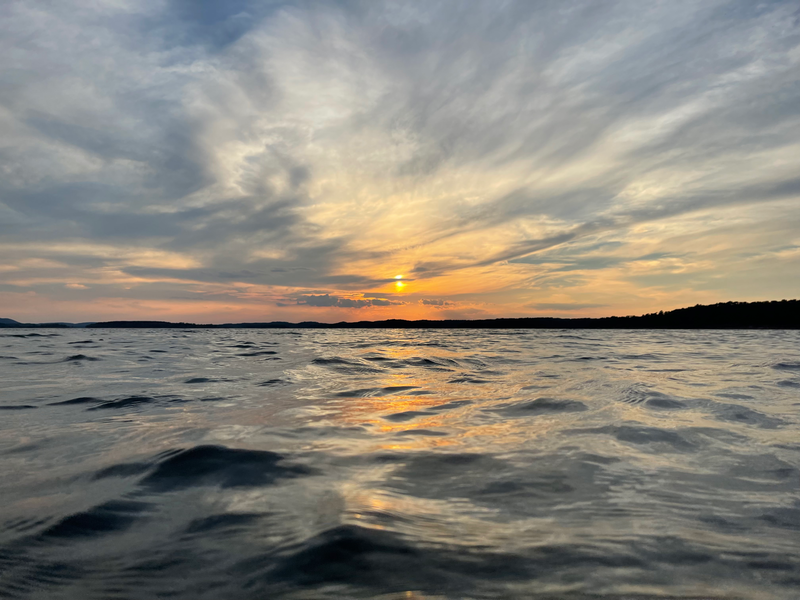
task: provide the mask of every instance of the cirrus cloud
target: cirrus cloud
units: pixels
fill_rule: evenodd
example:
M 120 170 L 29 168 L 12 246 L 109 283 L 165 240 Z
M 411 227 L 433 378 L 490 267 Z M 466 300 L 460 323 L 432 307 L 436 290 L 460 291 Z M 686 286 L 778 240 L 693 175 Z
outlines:
M 153 317 L 189 311 L 205 320 L 296 318 L 356 308 L 411 317 L 438 316 L 453 302 L 475 315 L 521 316 L 533 310 L 571 310 L 577 314 L 626 314 L 706 301 L 800 296 L 797 253 L 800 207 L 800 12 L 795 1 L 720 0 L 644 3 L 567 0 L 555 4 L 524 1 L 421 2 L 167 1 L 29 2 L 10 0 L 0 7 L 0 297 L 10 316 L 28 320 Z M 406 274 L 403 301 L 392 295 L 397 273 Z

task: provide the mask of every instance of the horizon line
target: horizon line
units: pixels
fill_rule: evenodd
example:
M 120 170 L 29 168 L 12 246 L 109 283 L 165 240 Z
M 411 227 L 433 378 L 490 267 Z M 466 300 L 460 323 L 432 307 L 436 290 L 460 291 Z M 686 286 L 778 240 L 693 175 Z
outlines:
M 498 317 L 478 319 L 411 319 L 393 318 L 378 320 L 342 321 L 335 322 L 303 321 L 295 323 L 284 321 L 262 321 L 207 323 L 197 323 L 181 321 L 138 320 L 85 321 L 78 323 L 55 321 L 37 323 L 21 322 L 8 318 L 0 318 L 0 328 L 104 328 L 173 328 L 178 327 L 201 328 L 362 328 L 388 326 L 388 324 L 434 328 L 438 325 L 448 328 L 486 326 L 493 324 L 523 324 L 543 326 L 549 324 L 596 324 L 602 322 L 617 321 L 613 324 L 619 327 L 621 321 L 629 325 L 635 324 L 677 328 L 682 324 L 692 328 L 698 328 L 695 321 L 700 318 L 708 319 L 724 328 L 735 328 L 738 322 L 742 327 L 800 328 L 800 299 L 783 300 L 749 301 L 729 301 L 706 305 L 697 304 L 693 306 L 638 315 L 591 317 L 554 317 L 550 316 Z M 786 315 L 764 314 L 762 309 L 783 305 L 799 309 Z M 744 309 L 748 314 L 732 315 L 727 309 Z

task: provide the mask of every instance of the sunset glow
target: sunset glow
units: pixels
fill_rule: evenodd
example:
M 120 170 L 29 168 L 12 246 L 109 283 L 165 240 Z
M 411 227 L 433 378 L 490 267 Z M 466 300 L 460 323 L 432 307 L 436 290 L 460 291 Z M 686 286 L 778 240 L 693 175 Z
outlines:
M 800 297 L 800 116 L 800 63 L 795 4 L 581 2 L 303 3 L 233 2 L 215 11 L 178 11 L 169 4 L 125 1 L 47 5 L 12 1 L 3 11 L 0 212 L 0 316 L 24 320 L 172 319 L 211 322 L 625 315 L 720 301 Z

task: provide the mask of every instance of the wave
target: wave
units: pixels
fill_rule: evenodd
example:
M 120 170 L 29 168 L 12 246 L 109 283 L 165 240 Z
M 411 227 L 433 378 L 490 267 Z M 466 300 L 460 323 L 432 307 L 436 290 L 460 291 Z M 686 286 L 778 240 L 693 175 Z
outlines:
M 68 516 L 47 529 L 40 536 L 44 538 L 59 538 L 64 539 L 92 537 L 123 531 L 131 527 L 134 523 L 151 505 L 143 502 L 127 500 L 114 500 L 102 504 L 85 511 Z
M 530 401 L 518 402 L 507 404 L 501 404 L 485 410 L 495 412 L 510 416 L 532 416 L 548 414 L 554 414 L 578 412 L 582 412 L 588 410 L 588 406 L 582 402 L 574 400 L 562 400 L 547 398 L 540 398 Z
M 277 453 L 266 451 L 237 449 L 213 445 L 202 445 L 187 449 L 170 451 L 158 462 L 155 469 L 140 482 L 141 486 L 151 492 L 168 492 L 198 486 L 214 485 L 224 488 L 256 487 L 274 484 L 279 481 L 314 474 L 313 469 L 300 465 L 284 464 L 285 457 Z
M 329 357 L 327 358 L 316 358 L 311 361 L 311 364 L 327 368 L 344 374 L 357 373 L 378 373 L 383 370 L 368 363 L 354 360 L 349 360 L 337 357 Z
M 99 404 L 103 402 L 101 399 L 93 397 L 79 397 L 68 400 L 50 403 L 51 406 L 70 405 L 95 404 Z
M 796 496 L 800 471 L 798 333 L 730 332 L 579 332 L 471 332 L 286 331 L 110 331 L 90 341 L 85 330 L 67 330 L 58 338 L 3 339 L 4 419 L 0 419 L 0 573 L 0 598 L 284 598 L 531 598 L 535 600 L 795 598 L 800 584 L 800 502 Z M 52 363 L 15 364 L 20 360 L 60 361 L 69 355 L 88 368 Z M 91 347 L 97 362 L 74 352 Z
M 132 396 L 128 397 L 122 398 L 116 400 L 104 401 L 88 409 L 89 411 L 100 410 L 105 410 L 126 408 L 136 406 L 153 403 L 157 401 L 157 399 L 149 396 Z
M 83 354 L 77 354 L 68 357 L 59 362 L 72 362 L 87 361 L 91 362 L 100 360 L 99 358 L 93 357 L 88 356 Z
M 338 397 L 350 398 L 367 397 L 381 397 L 404 393 L 413 390 L 417 390 L 419 386 L 405 386 L 402 385 L 398 386 L 389 386 L 381 388 L 369 388 L 350 390 L 339 392 L 335 394 Z

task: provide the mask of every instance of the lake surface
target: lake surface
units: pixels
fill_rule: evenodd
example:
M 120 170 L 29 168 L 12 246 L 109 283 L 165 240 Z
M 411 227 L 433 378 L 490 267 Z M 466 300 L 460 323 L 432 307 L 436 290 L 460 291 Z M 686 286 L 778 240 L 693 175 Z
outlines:
M 0 330 L 0 597 L 49 599 L 486 598 L 797 599 L 800 595 L 800 331 L 215 330 Z

